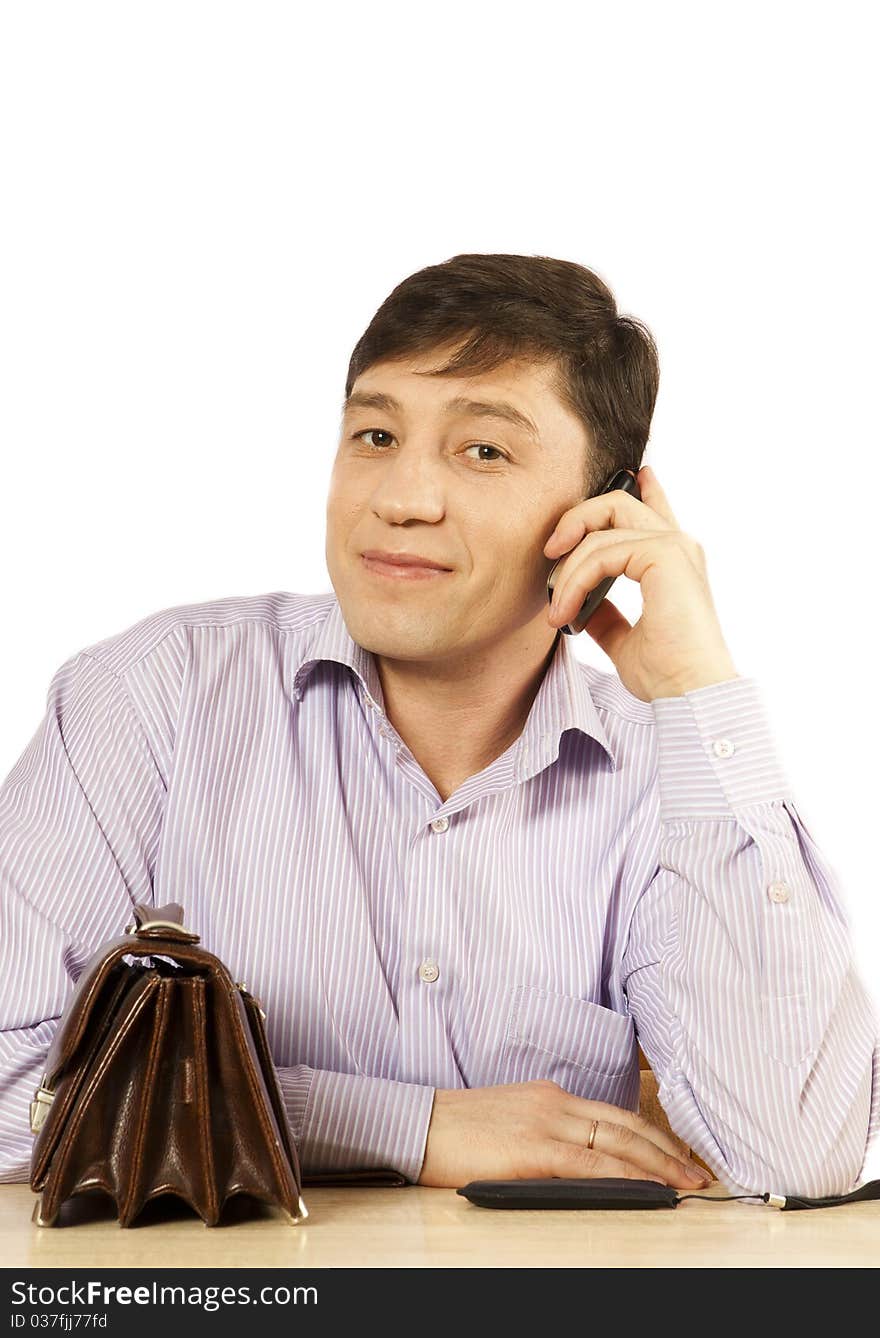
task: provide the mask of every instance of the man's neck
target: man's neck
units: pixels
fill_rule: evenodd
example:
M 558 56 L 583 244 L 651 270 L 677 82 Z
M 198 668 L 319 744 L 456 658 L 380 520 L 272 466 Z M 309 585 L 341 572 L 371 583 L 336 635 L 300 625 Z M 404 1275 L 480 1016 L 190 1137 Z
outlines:
M 466 780 L 488 766 L 520 737 L 561 633 L 549 641 L 543 631 L 527 627 L 521 637 L 448 664 L 393 660 L 374 655 L 383 695 L 386 715 L 437 790 L 443 802 Z

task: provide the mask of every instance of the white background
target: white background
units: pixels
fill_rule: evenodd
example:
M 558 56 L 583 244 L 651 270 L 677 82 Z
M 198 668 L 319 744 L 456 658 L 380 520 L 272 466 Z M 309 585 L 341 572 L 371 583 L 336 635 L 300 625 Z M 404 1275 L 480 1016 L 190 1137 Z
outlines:
M 257 3 L 89 3 L 4 6 L 0 23 L 0 221 L 3 654 L 0 658 L 0 775 L 6 775 L 40 723 L 50 676 L 69 655 L 163 607 L 233 595 L 331 589 L 324 561 L 324 507 L 347 365 L 354 344 L 389 289 L 415 270 L 467 250 L 553 255 L 593 267 L 615 291 L 620 310 L 645 319 L 660 344 L 661 386 L 647 454 L 683 527 L 703 543 L 720 620 L 739 671 L 759 679 L 799 809 L 844 886 L 858 962 L 876 1003 L 880 996 L 878 884 L 877 499 L 877 103 L 870 5 L 847 3 L 478 4 L 333 6 Z M 634 619 L 640 606 L 638 586 L 622 578 L 613 597 Z M 583 634 L 576 653 L 607 669 L 611 661 Z M 880 1176 L 876 1144 L 866 1173 Z

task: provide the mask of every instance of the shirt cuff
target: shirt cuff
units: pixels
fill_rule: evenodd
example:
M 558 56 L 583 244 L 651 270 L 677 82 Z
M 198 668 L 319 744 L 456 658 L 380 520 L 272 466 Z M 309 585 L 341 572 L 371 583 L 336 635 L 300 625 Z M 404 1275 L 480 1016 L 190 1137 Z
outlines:
M 781 764 L 757 680 L 747 677 L 738 677 L 691 690 L 679 696 L 656 698 L 651 702 L 656 726 L 661 820 L 732 817 L 732 810 L 758 803 L 768 803 L 792 797 L 791 788 Z
M 301 1065 L 276 1069 L 303 1174 L 313 1174 L 371 1168 L 392 1168 L 414 1184 L 421 1173 L 436 1088 L 384 1078 L 316 1069 Z

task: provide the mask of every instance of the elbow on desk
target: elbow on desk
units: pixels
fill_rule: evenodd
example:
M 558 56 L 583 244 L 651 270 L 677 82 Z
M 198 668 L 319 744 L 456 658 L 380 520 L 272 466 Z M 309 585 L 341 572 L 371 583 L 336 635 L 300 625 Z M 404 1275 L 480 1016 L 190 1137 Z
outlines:
M 717 1178 L 731 1194 L 761 1195 L 767 1192 L 778 1195 L 814 1198 L 837 1197 L 849 1193 L 859 1185 L 863 1159 L 843 1169 L 837 1169 L 821 1164 L 811 1164 L 802 1162 L 796 1166 L 768 1166 L 766 1172 L 760 1176 L 761 1183 L 745 1183 L 733 1176 L 728 1168 L 724 1167 L 715 1172 Z
M 762 1193 L 766 1191 L 784 1195 L 798 1195 L 814 1198 L 839 1196 L 849 1193 L 865 1179 L 865 1167 L 877 1133 L 880 1116 L 878 1105 L 878 1066 L 875 1052 L 868 1097 L 863 1093 L 844 1119 L 838 1119 L 822 1141 L 804 1131 L 791 1138 L 787 1144 L 773 1149 L 771 1157 L 765 1154 L 764 1169 L 751 1164 L 745 1177 L 749 1181 L 756 1173 L 766 1183 L 745 1185 L 738 1177 L 739 1170 L 733 1159 L 714 1171 L 718 1179 L 735 1193 Z
M 830 1084 L 826 1070 L 821 1093 L 815 1088 L 815 1055 L 796 1078 L 791 1066 L 786 1066 L 785 1098 L 772 1110 L 765 1106 L 747 1113 L 739 1106 L 740 1119 L 734 1123 L 700 1101 L 682 1074 L 674 1085 L 668 1079 L 663 1092 L 664 1104 L 680 1133 L 730 1193 L 752 1195 L 766 1192 L 815 1198 L 836 1197 L 850 1192 L 864 1180 L 867 1161 L 880 1127 L 880 1046 L 875 1047 L 860 1075 L 844 1055 Z M 821 1096 L 821 1106 L 808 1101 L 810 1094 Z M 833 1087 L 838 1100 L 828 1098 Z

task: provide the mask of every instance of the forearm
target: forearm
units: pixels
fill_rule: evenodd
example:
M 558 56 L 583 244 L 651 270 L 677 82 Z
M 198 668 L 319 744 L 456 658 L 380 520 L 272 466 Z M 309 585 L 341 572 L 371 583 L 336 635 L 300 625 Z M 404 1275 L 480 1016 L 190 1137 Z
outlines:
M 0 1031 L 0 1183 L 28 1181 L 33 1141 L 30 1125 L 30 1103 L 42 1076 L 51 1040 L 59 1021 L 55 1017 L 31 1027 Z
M 627 962 L 626 989 L 645 1049 L 658 1077 L 660 1099 L 675 1129 L 732 1187 L 821 1195 L 847 1191 L 858 1177 L 877 1121 L 878 1027 L 872 1003 L 854 967 L 847 917 L 833 872 L 801 822 L 778 762 L 756 683 L 738 680 L 657 702 L 660 808 L 659 869 L 638 910 Z

